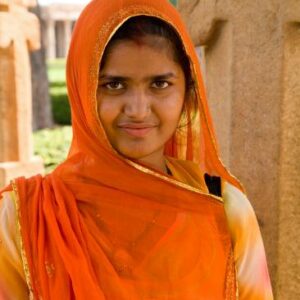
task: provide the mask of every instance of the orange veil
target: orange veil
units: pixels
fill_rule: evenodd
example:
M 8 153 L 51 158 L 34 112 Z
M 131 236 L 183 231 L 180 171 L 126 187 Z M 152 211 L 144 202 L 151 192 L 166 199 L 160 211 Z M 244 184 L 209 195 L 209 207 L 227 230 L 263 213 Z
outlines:
M 184 136 L 176 133 L 164 151 L 171 157 L 190 160 L 198 164 L 203 171 L 220 177 L 241 189 L 237 180 L 230 175 L 219 159 L 196 52 L 177 10 L 166 0 L 93 0 L 84 10 L 75 26 L 67 63 L 67 83 L 72 112 L 73 139 L 68 158 L 51 174 L 45 177 L 37 176 L 30 179 L 19 178 L 11 184 L 17 195 L 16 203 L 22 239 L 22 254 L 27 280 L 32 296 L 37 299 L 110 299 L 114 300 L 167 299 L 235 299 L 236 290 L 234 264 L 230 236 L 228 231 L 222 199 L 211 195 L 122 157 L 113 150 L 106 137 L 97 114 L 96 94 L 101 57 L 108 42 L 119 27 L 130 17 L 144 15 L 160 18 L 171 25 L 181 38 L 190 61 L 193 77 L 196 84 L 196 95 L 199 111 L 195 122 L 190 122 Z

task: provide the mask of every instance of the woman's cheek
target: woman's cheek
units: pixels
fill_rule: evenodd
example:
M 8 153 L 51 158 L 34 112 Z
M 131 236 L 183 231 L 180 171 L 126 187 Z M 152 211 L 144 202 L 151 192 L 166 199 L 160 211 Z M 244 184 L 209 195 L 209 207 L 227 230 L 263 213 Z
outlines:
M 111 99 L 102 99 L 101 103 L 98 106 L 98 111 L 100 118 L 102 122 L 113 122 L 114 120 L 119 114 L 121 110 L 120 105 L 115 101 L 111 101 Z
M 182 111 L 184 100 L 182 96 L 178 94 L 174 94 L 176 95 L 172 95 L 166 102 L 165 100 L 165 106 L 163 109 L 163 111 L 172 119 L 177 118 L 179 117 Z

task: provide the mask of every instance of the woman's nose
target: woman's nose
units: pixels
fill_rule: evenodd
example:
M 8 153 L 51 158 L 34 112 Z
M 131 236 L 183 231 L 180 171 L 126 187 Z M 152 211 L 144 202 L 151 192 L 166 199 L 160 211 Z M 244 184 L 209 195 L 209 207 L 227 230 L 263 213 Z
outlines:
M 125 113 L 127 117 L 138 120 L 143 120 L 147 117 L 148 117 L 151 110 L 150 105 L 150 101 L 149 96 L 146 95 L 145 91 L 141 90 L 137 90 L 132 93 L 128 98 L 125 104 L 124 109 L 124 113 Z

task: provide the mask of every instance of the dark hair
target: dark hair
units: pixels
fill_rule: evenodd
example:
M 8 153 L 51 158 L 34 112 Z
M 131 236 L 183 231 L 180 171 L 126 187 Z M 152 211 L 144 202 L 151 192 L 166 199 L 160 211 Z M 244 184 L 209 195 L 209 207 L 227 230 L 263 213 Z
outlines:
M 197 105 L 193 98 L 194 87 L 194 83 L 191 72 L 190 61 L 186 53 L 181 39 L 173 27 L 166 22 L 156 17 L 144 16 L 137 16 L 129 19 L 118 29 L 109 42 L 104 52 L 100 67 L 100 71 L 104 66 L 108 55 L 110 51 L 117 42 L 124 40 L 130 40 L 140 44 L 149 43 L 149 41 L 145 39 L 150 36 L 154 36 L 163 39 L 163 43 L 168 42 L 171 50 L 173 53 L 173 60 L 180 65 L 185 75 L 186 87 L 186 91 L 189 95 L 190 103 L 185 103 L 195 113 Z M 151 41 L 151 46 L 155 46 L 160 47 L 162 42 L 158 39 L 155 42 Z M 186 114 L 186 107 L 184 112 Z

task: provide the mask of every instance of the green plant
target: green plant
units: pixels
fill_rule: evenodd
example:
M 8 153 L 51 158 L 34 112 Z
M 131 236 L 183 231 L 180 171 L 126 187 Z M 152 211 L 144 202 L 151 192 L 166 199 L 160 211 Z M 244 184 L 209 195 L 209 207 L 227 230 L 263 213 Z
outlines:
M 56 127 L 52 129 L 46 129 L 35 132 L 33 137 L 34 139 L 34 150 L 35 154 L 40 156 L 43 158 L 46 170 L 46 174 L 50 172 L 60 163 L 66 158 L 70 145 L 72 137 L 72 131 L 71 126 L 59 126 L 61 127 Z
M 53 94 L 51 95 L 52 101 L 52 111 L 54 120 L 56 124 L 65 125 L 70 125 L 71 123 L 71 115 L 69 103 L 67 94 L 59 94 L 57 95 Z
M 52 104 L 52 110 L 53 118 L 55 123 L 61 125 L 71 125 L 71 116 L 69 103 L 67 93 L 65 74 L 65 66 L 66 62 L 65 59 L 57 59 L 48 62 L 48 75 L 50 86 L 50 93 Z
M 48 72 L 49 83 L 60 82 L 66 82 L 65 70 L 66 66 L 66 60 L 64 59 L 55 59 L 54 60 L 50 60 L 47 62 Z

